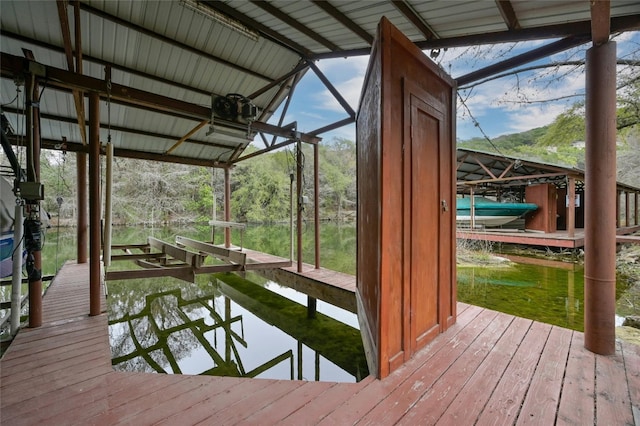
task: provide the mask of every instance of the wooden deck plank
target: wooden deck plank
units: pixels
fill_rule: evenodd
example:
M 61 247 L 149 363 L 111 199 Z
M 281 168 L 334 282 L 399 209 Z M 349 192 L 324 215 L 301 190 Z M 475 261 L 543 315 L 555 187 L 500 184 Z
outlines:
M 477 425 L 513 425 L 518 416 L 520 406 L 526 394 L 533 376 L 541 354 L 551 329 L 550 325 L 534 322 L 529 329 L 515 355 L 502 375 L 498 384 L 492 393 L 484 409 L 477 420 Z
M 538 425 L 555 423 L 564 373 L 566 368 L 570 342 L 573 331 L 553 326 L 550 333 L 523 404 L 516 424 L 533 424 Z
M 386 403 L 381 406 L 381 414 L 391 416 L 397 411 L 404 413 L 407 405 L 414 401 L 437 380 L 444 371 L 449 368 L 459 354 L 463 352 L 473 340 L 470 336 L 476 336 L 484 330 L 497 316 L 497 312 L 484 310 L 470 323 L 460 330 L 452 329 L 453 333 L 445 333 L 436 338 L 427 351 L 422 351 L 411 360 L 382 381 L 373 381 L 368 386 L 338 407 L 322 420 L 319 424 L 350 424 L 362 418 L 373 410 L 382 401 L 393 393 L 393 404 Z M 401 387 L 398 392 L 393 392 L 403 384 L 407 385 Z
M 593 424 L 595 404 L 598 424 L 634 424 L 633 407 L 638 407 L 640 398 L 640 350 L 638 346 L 621 343 L 616 357 L 600 357 L 585 350 L 583 334 L 503 314 L 458 302 L 458 322 L 383 381 L 369 377 L 358 383 L 325 383 L 114 372 L 111 365 L 106 314 L 88 318 L 88 265 L 65 264 L 43 300 L 43 328 L 22 330 L 0 363 L 0 423 L 13 425 L 30 424 L 188 424 L 391 424 L 397 423 L 480 424 L 508 424 L 533 422 L 575 424 Z M 324 270 L 315 270 L 303 272 L 338 285 L 355 281 Z M 589 376 L 595 377 L 594 388 L 589 385 Z
M 502 374 L 507 367 L 522 342 L 527 331 L 532 324 L 531 320 L 516 317 L 473 375 L 458 394 L 437 422 L 441 424 L 473 424 L 484 408 L 493 390 L 496 386 Z M 477 391 L 482 388 L 482 392 Z
M 438 378 L 434 381 L 432 386 L 424 393 L 404 415 L 397 424 L 404 425 L 411 425 L 417 422 L 424 422 L 428 424 L 434 424 L 438 420 L 465 385 L 472 373 L 476 371 L 512 323 L 514 317 L 499 313 L 491 322 L 489 326 L 482 332 L 478 336 L 463 353 L 455 357 L 454 363 Z M 424 367 L 431 372 L 436 368 L 430 364 Z
M 635 424 L 640 425 L 640 345 L 636 345 L 631 343 L 627 343 L 623 342 L 621 346 L 624 359 L 624 362 L 629 390 L 630 401 L 633 409 Z
M 596 360 L 596 424 L 624 425 L 630 425 L 634 423 L 632 408 L 629 399 L 629 392 L 621 352 L 617 343 L 616 354 L 608 357 L 597 357 Z
M 148 409 L 140 412 L 129 418 L 123 419 L 123 424 L 131 424 L 135 425 L 144 424 L 154 424 L 162 422 L 175 415 L 190 411 L 200 404 L 207 404 L 208 409 L 215 410 L 217 407 L 224 406 L 223 401 L 225 396 L 231 394 L 236 395 L 235 389 L 241 385 L 243 379 L 236 379 L 216 380 L 212 377 L 202 377 L 205 379 L 209 379 L 202 382 L 196 381 L 191 383 L 197 385 L 187 393 L 184 393 L 162 404 L 154 404 Z M 194 423 L 181 418 L 178 424 L 185 425 Z
M 561 425 L 590 424 L 594 424 L 595 368 L 595 355 L 584 348 L 584 334 L 575 332 L 572 338 L 568 361 L 557 418 L 557 424 Z
M 194 423 L 203 425 L 216 424 L 246 424 L 245 419 L 251 415 L 253 411 L 259 411 L 268 406 L 272 401 L 276 401 L 285 397 L 293 404 L 296 400 L 289 400 L 289 395 L 294 394 L 296 390 L 309 386 L 314 387 L 317 383 L 301 381 L 276 381 L 258 390 L 214 413 L 209 410 L 203 413 L 205 415 Z M 272 424 L 276 423 L 265 418 L 260 424 Z M 245 408 L 251 406 L 251 411 Z M 191 409 L 189 415 L 192 415 Z
M 273 401 L 269 401 L 268 405 L 256 411 L 246 418 L 242 419 L 243 424 L 252 425 L 273 424 L 280 423 L 292 413 L 307 405 L 309 402 L 323 394 L 329 389 L 336 385 L 335 383 L 325 382 L 314 383 L 312 386 L 300 386 L 279 399 Z

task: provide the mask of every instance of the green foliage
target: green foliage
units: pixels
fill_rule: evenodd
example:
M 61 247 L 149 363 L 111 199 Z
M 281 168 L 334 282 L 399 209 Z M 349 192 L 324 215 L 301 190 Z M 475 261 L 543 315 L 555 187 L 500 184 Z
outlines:
M 584 112 L 583 105 L 577 104 L 570 110 L 559 115 L 549 127 L 543 136 L 539 139 L 538 144 L 542 146 L 566 146 L 578 141 L 585 141 L 586 135 Z

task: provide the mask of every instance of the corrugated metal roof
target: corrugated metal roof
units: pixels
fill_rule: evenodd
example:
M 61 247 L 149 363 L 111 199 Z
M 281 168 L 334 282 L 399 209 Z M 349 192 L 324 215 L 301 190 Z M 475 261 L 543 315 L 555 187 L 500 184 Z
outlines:
M 163 96 L 170 105 L 174 100 L 209 109 L 212 95 L 238 94 L 247 96 L 260 91 L 251 101 L 264 111 L 261 121 L 266 122 L 291 90 L 291 81 L 286 77 L 299 63 L 319 58 L 367 54 L 381 16 L 385 16 L 422 49 L 435 43 L 459 45 L 461 36 L 467 44 L 508 40 L 554 37 L 570 35 L 577 30 L 589 32 L 590 4 L 586 1 L 555 1 L 534 2 L 521 0 L 500 3 L 512 9 L 521 29 L 509 28 L 495 1 L 429 1 L 407 0 L 400 2 L 381 0 L 332 1 L 324 2 L 278 0 L 258 3 L 236 0 L 212 1 L 181 0 L 177 1 L 85 0 L 80 2 L 80 19 L 84 75 L 104 81 L 106 64 L 110 64 L 112 83 Z M 112 126 L 112 140 L 117 148 L 162 155 L 211 114 L 168 112 L 167 104 L 157 111 L 148 103 L 144 108 L 125 104 L 126 99 L 111 102 L 107 113 L 106 93 L 102 93 L 101 112 L 101 139 L 106 140 L 106 126 Z M 1 33 L 0 44 L 3 53 L 23 57 L 22 48 L 30 49 L 38 62 L 59 69 L 67 70 L 63 39 L 56 1 L 1 0 L 0 5 Z M 246 123 L 234 123 L 215 118 L 213 134 L 206 124 L 170 153 L 186 160 L 232 162 L 251 141 Z M 70 91 L 43 82 L 41 112 L 49 118 L 43 120 L 42 136 L 52 143 L 65 137 L 70 144 L 81 142 L 73 97 Z M 640 28 L 640 0 L 612 0 L 611 5 L 612 24 L 632 29 Z M 1 101 L 7 104 L 15 95 L 13 75 L 3 69 Z M 67 9 L 72 48 L 74 44 L 74 5 L 72 1 Z M 19 129 L 17 113 L 7 114 L 15 129 Z M 232 28 L 247 27 L 248 33 Z M 552 35 L 545 29 L 555 25 Z M 18 109 L 15 104 L 4 109 Z

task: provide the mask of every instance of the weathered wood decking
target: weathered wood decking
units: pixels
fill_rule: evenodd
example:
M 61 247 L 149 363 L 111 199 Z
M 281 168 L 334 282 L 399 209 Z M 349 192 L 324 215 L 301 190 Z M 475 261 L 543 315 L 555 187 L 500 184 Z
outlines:
M 381 382 L 370 377 L 356 384 L 168 375 L 116 372 L 111 369 L 106 314 L 88 318 L 88 265 L 65 264 L 44 299 L 42 328 L 22 330 L 0 362 L 0 423 L 4 425 L 41 424 L 217 424 L 402 424 L 574 424 L 631 425 L 640 421 L 640 346 L 618 342 L 616 356 L 607 357 L 594 355 L 584 349 L 582 333 L 556 327 L 460 303 L 457 324 L 419 353 L 408 363 Z

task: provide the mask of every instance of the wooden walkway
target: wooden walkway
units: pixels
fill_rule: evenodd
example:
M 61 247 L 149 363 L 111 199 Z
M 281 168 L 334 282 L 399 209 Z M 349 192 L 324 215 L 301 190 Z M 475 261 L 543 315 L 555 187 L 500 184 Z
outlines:
M 478 240 L 513 244 L 517 244 L 575 249 L 584 247 L 585 243 L 584 229 L 576 229 L 573 237 L 570 238 L 567 231 L 559 231 L 551 233 L 516 231 L 511 231 L 504 229 L 473 230 L 461 228 L 457 230 L 457 239 Z M 625 237 L 626 235 L 640 231 L 640 226 L 631 226 L 618 228 L 616 241 L 619 243 L 626 242 L 636 242 L 640 237 Z
M 566 424 L 631 425 L 640 423 L 640 346 L 618 342 L 616 356 L 595 356 L 582 347 L 584 334 L 460 303 L 458 322 L 384 381 L 367 378 L 356 384 L 335 383 L 116 372 L 111 369 L 106 314 L 88 318 L 88 265 L 65 264 L 44 299 L 42 328 L 22 330 L 0 362 L 0 425 L 65 424 L 94 425 L 201 424 L 282 424 L 289 425 L 312 424 L 335 425 L 440 424 L 444 425 L 491 424 Z

